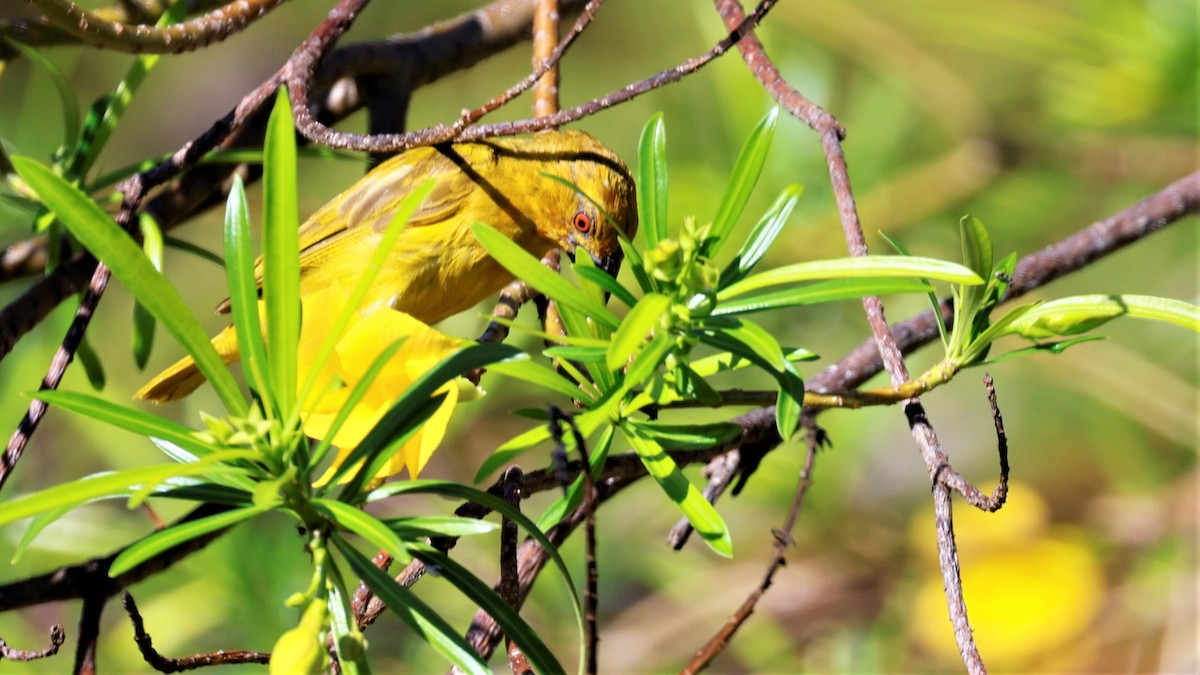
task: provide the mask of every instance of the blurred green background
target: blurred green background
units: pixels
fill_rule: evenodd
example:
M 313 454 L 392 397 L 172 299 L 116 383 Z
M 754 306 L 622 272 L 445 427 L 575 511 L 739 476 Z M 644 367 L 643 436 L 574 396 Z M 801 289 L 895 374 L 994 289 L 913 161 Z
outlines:
M 779 4 L 758 34 L 788 80 L 847 126 L 845 151 L 871 250 L 889 252 L 878 232 L 900 239 L 915 254 L 957 259 L 957 219 L 969 212 L 989 225 L 997 253 L 1035 251 L 1162 188 L 1197 168 L 1197 7 L 1185 0 L 1000 0 L 988 3 L 814 0 Z M 1012 451 L 1014 485 L 1006 509 L 990 517 L 956 509 L 967 597 L 984 660 L 997 671 L 1194 671 L 1197 667 L 1196 336 L 1172 326 L 1119 321 L 1103 329 L 1112 339 L 992 367 Z M 835 445 L 821 454 L 786 569 L 714 668 L 719 672 L 960 671 L 936 567 L 928 477 L 898 409 L 834 411 L 820 417 Z M 718 504 L 733 532 L 737 556 L 727 561 L 694 544 L 676 554 L 662 544 L 676 513 L 649 482 L 630 489 L 600 512 L 601 667 L 610 672 L 675 670 L 684 663 L 758 582 L 794 489 L 803 449 L 789 444 L 770 454 L 741 497 Z M 308 582 L 301 540 L 287 521 L 267 519 L 238 530 L 134 590 L 157 648 L 172 657 L 221 649 L 266 649 L 298 618 L 281 602 Z M 225 44 L 160 62 L 100 161 L 101 171 L 173 150 L 206 128 L 277 67 L 322 16 L 326 3 L 292 2 Z M 666 112 L 673 220 L 711 217 L 740 143 L 772 103 L 734 53 L 685 80 L 579 123 L 632 161 L 639 131 L 652 112 Z M 564 106 L 602 95 L 705 50 L 723 34 L 722 24 L 706 2 L 611 0 L 562 66 Z M 818 138 L 799 122 L 785 117 L 743 226 L 747 229 L 786 184 L 803 182 L 807 191 L 767 265 L 845 255 Z M 1036 294 L 1041 299 L 1081 293 L 1147 293 L 1197 302 L 1196 220 L 1194 216 Z M 149 442 L 52 410 L 5 490 L 12 496 L 92 472 L 161 461 Z M 468 481 L 483 456 L 530 423 L 507 412 L 541 403 L 536 393 L 493 379 L 486 399 L 461 408 L 427 476 Z M 143 512 L 101 504 L 81 509 L 50 529 L 20 562 L 3 569 L 4 582 L 110 551 L 152 528 Z M 989 489 L 996 473 L 995 442 L 977 370 L 923 399 L 957 469 Z M 44 73 L 18 60 L 0 78 L 0 134 L 10 151 L 46 159 L 62 138 L 58 101 Z M 525 45 L 417 92 L 409 127 L 449 121 L 523 77 L 530 67 Z M 107 395 L 120 402 L 180 352 L 164 333 L 146 373 L 137 372 L 129 348 L 131 301 L 114 283 L 89 334 L 108 370 Z M 785 344 L 808 347 L 827 358 L 801 371 L 812 374 L 868 336 L 860 304 L 849 302 L 760 318 Z M 0 409 L 12 429 L 43 374 L 74 307 L 63 306 L 9 355 L 0 368 Z M 67 655 L 31 664 L 0 663 L 2 672 L 63 672 L 74 644 L 77 603 L 0 615 L 0 636 L 17 648 L 38 648 L 51 622 L 67 624 Z M 481 4 L 446 0 L 438 3 L 376 3 L 367 9 L 345 42 L 411 31 Z M 87 48 L 58 48 L 44 51 L 72 79 L 84 104 L 115 86 L 131 58 Z M 440 671 L 444 666 L 391 617 L 367 631 L 379 672 Z M 537 586 L 526 614 L 568 665 L 573 662 L 575 638 L 561 584 L 549 574 Z M 168 252 L 167 270 L 214 331 L 224 323 L 208 310 L 224 297 L 221 270 L 184 253 Z M 313 210 L 361 176 L 362 164 L 308 159 L 301 162 L 302 214 Z M 114 602 L 106 613 L 100 659 L 106 672 L 142 672 L 128 623 Z M 417 590 L 465 630 L 473 609 L 429 578 Z M 454 554 L 488 580 L 496 574 L 494 538 L 461 543 Z M 180 238 L 219 249 L 219 214 L 213 212 L 174 231 Z M 210 391 L 159 411 L 190 425 L 219 405 Z M 30 218 L 0 202 L 0 234 L 5 244 L 26 238 Z M 466 314 L 442 325 L 452 335 L 477 336 L 485 320 Z M 888 300 L 888 317 L 896 321 L 923 309 L 923 299 Z M 447 514 L 453 504 L 405 502 L 395 510 Z M 21 536 L 19 526 L 0 533 L 0 560 Z M 938 359 L 936 348 L 911 358 L 914 374 Z M 526 117 L 529 100 L 521 98 L 496 119 Z M 84 391 L 89 385 L 76 366 L 63 387 Z M 20 294 L 22 283 L 0 288 L 4 303 Z M 527 470 L 544 465 L 544 452 L 525 457 Z M 566 548 L 582 575 L 578 541 Z M 526 509 L 536 514 L 549 501 L 542 495 Z M 363 130 L 362 114 L 344 128 Z

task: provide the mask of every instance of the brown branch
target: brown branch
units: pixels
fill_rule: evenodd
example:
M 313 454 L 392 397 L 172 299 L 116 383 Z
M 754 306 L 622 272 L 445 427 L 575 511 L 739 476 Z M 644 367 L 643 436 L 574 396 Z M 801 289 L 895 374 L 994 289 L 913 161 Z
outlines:
M 543 70 L 542 74 L 537 78 L 534 88 L 533 116 L 538 117 L 556 113 L 559 109 L 559 90 L 560 76 L 558 64 L 570 43 L 564 41 L 564 45 L 559 50 L 560 20 L 557 0 L 539 0 L 534 15 L 532 29 L 532 64 L 535 70 Z M 594 5 L 591 14 L 587 12 L 579 19 L 585 23 L 594 13 Z M 578 32 L 572 31 L 572 39 Z M 557 58 L 552 59 L 557 51 Z
M 503 517 L 501 522 L 500 545 L 500 581 L 498 585 L 498 593 L 513 609 L 519 609 L 519 587 L 517 554 L 519 530 L 516 522 L 507 517 Z M 500 478 L 504 500 L 512 507 L 519 510 L 522 496 L 520 489 L 522 472 L 519 467 L 513 466 L 506 470 Z M 514 674 L 532 672 L 527 660 L 510 636 L 506 636 L 510 667 Z
M 313 119 L 308 108 L 309 81 L 320 61 L 321 45 L 315 44 L 303 49 L 303 58 L 297 61 L 288 78 L 289 89 L 294 94 L 293 107 L 297 130 L 309 140 L 328 147 L 373 152 L 395 152 L 413 147 L 453 141 L 469 141 L 489 137 L 521 134 L 559 127 L 686 77 L 725 53 L 747 35 L 778 0 L 762 0 L 753 12 L 710 50 L 675 67 L 578 106 L 545 117 L 470 127 L 460 131 L 453 125 L 439 125 L 410 133 L 369 136 L 335 131 Z M 336 21 L 329 30 L 329 39 L 337 39 Z M 355 0 L 342 0 L 347 8 L 353 8 Z
M 144 622 L 132 595 L 126 591 L 122 596 L 122 604 L 129 617 L 133 627 L 135 642 L 146 663 L 159 672 L 168 673 L 182 672 L 211 666 L 250 663 L 267 664 L 270 659 L 270 653 L 251 651 L 221 651 L 182 658 L 163 657 L 153 646 L 151 636 L 145 631 Z
M 65 641 L 65 632 L 61 624 L 53 624 L 49 630 L 50 645 L 40 650 L 22 650 L 11 647 L 0 637 L 0 661 L 7 659 L 18 661 L 31 661 L 55 655 L 59 650 Z
M 935 508 L 940 528 L 944 527 L 946 535 L 938 538 L 945 590 L 955 634 L 963 660 L 969 672 L 977 673 L 985 670 L 970 628 L 958 572 L 956 546 L 952 530 L 949 496 L 939 496 L 951 483 L 948 478 L 968 483 L 955 473 L 918 399 L 915 395 L 905 407 L 912 434 L 935 484 Z M 815 117 L 810 103 L 807 117 L 803 106 L 787 109 L 805 121 L 812 120 L 821 140 L 844 236 L 851 256 L 866 256 L 867 248 L 856 206 L 841 141 L 845 132 L 819 115 Z M 899 387 L 910 378 L 902 353 L 890 331 L 882 302 L 878 296 L 867 296 L 862 302 L 884 366 L 894 388 Z M 760 43 L 747 41 L 739 46 L 750 69 L 775 97 L 800 96 L 779 74 L 773 66 L 768 69 L 760 65 L 769 61 Z M 742 8 L 737 0 L 715 0 L 727 24 L 736 20 Z
M 108 20 L 94 12 L 89 12 L 66 0 L 29 0 L 52 25 L 86 43 L 102 48 L 131 53 L 179 53 L 201 48 L 235 34 L 286 0 L 238 0 L 187 22 L 161 27 L 127 24 Z
M 106 266 L 100 264 L 95 266 L 89 286 L 61 343 L 40 386 L 40 390 L 53 390 L 57 388 L 67 368 L 81 344 L 96 307 L 106 288 L 110 274 Z M 24 449 L 48 408 L 48 404 L 34 399 L 11 437 L 3 455 L 0 459 L 0 490 L 4 485 L 23 453 Z
M 0 585 L 0 613 L 46 603 L 82 599 L 102 591 L 107 599 L 128 587 L 170 567 L 184 558 L 202 549 L 227 530 L 220 530 L 188 541 L 158 554 L 115 578 L 109 578 L 109 569 L 124 547 L 106 556 L 60 568 L 51 572 Z M 176 522 L 184 523 L 226 511 L 229 507 L 204 503 Z

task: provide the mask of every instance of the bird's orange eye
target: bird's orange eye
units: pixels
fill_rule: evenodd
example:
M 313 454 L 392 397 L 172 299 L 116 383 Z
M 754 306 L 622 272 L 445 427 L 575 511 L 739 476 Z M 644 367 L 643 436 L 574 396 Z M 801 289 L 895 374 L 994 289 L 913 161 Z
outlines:
M 593 226 L 593 220 L 590 214 L 581 210 L 576 213 L 573 219 L 573 224 L 576 230 L 581 233 L 586 234 L 590 232 Z

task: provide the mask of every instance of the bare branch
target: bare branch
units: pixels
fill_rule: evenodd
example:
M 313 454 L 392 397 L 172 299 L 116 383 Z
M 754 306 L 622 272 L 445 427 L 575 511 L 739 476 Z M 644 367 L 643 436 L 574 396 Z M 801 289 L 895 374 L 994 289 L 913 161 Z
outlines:
M 122 604 L 130 619 L 135 633 L 134 639 L 146 663 L 159 672 L 168 673 L 182 672 L 211 666 L 250 663 L 267 664 L 270 659 L 270 653 L 251 651 L 220 651 L 183 658 L 163 657 L 153 646 L 151 637 L 145 630 L 144 623 L 133 597 L 130 593 L 126 592 L 122 594 Z
M 102 48 L 131 53 L 178 53 L 198 49 L 237 33 L 286 0 L 238 0 L 190 21 L 163 27 L 119 23 L 83 9 L 68 0 L 29 0 L 53 26 L 85 42 Z
M 759 600 L 772 585 L 774 576 L 778 570 L 785 566 L 787 549 L 793 542 L 792 533 L 808 489 L 811 485 L 816 455 L 825 436 L 811 417 L 804 421 L 807 433 L 805 466 L 800 471 L 792 504 L 781 528 L 773 531 L 774 538 L 773 553 L 765 574 L 759 585 L 750 594 L 735 613 L 731 615 L 724 625 L 696 654 L 681 672 L 689 675 L 706 669 L 728 644 L 738 629 L 748 620 Z
M 40 650 L 22 650 L 11 647 L 0 637 L 0 661 L 7 658 L 16 661 L 30 661 L 48 657 L 57 654 L 65 640 L 65 632 L 61 624 L 53 624 L 49 630 L 50 645 Z

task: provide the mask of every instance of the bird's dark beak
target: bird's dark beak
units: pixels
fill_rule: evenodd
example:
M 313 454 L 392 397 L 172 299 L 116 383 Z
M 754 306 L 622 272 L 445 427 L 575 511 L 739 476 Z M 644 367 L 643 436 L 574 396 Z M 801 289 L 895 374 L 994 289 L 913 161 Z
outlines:
M 623 251 L 619 248 L 612 254 L 604 257 L 598 260 L 594 259 L 598 267 L 615 279 L 617 277 L 623 257 Z

